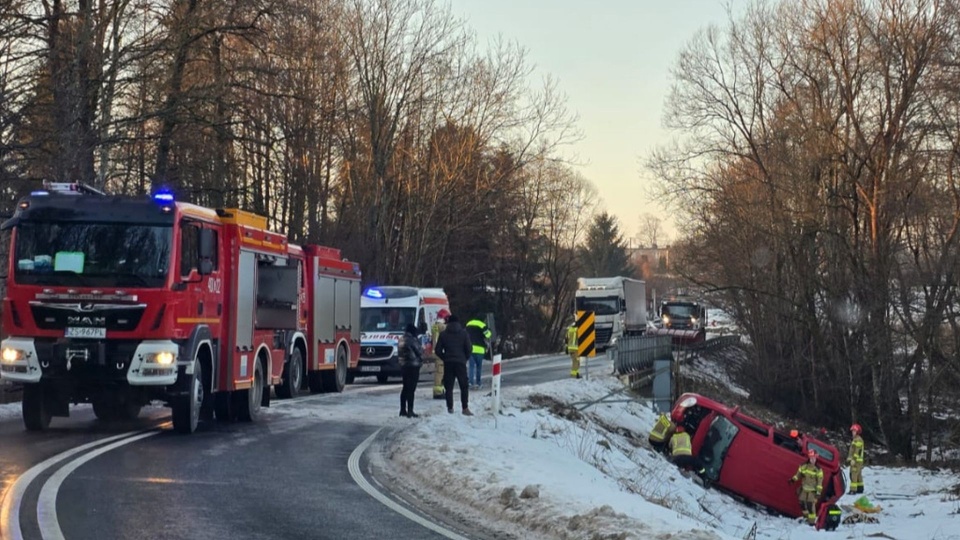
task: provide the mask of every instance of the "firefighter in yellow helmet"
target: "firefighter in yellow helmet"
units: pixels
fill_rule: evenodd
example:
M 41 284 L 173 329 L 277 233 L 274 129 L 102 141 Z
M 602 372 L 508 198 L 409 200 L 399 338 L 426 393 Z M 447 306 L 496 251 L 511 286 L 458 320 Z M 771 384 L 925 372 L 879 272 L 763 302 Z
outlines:
M 817 455 L 815 450 L 810 449 L 808 452 L 808 461 L 801 464 L 794 476 L 788 480 L 789 485 L 800 479 L 802 483 L 798 492 L 799 501 L 802 512 L 807 521 L 811 525 L 815 525 L 817 516 L 817 504 L 822 494 L 823 472 L 821 468 L 816 465 Z
M 692 470 L 699 475 L 703 475 L 705 471 L 702 463 L 698 457 L 693 455 L 691 436 L 686 431 L 682 425 L 677 425 L 673 434 L 669 440 L 669 444 L 672 462 L 682 470 Z
M 847 459 L 847 463 L 850 468 L 850 489 L 849 494 L 859 494 L 863 493 L 863 483 L 862 472 L 864 464 L 864 442 L 861 436 L 862 427 L 855 422 L 850 428 L 852 439 Z
M 445 399 L 445 388 L 443 383 L 444 365 L 434 353 L 434 360 L 435 368 L 433 390 L 433 399 Z M 446 325 L 446 318 L 451 314 L 446 309 L 442 309 L 437 313 L 437 318 L 431 328 L 431 334 L 432 342 L 435 348 L 438 341 L 439 335 L 444 329 Z
M 665 414 L 661 413 L 658 418 L 648 437 L 648 441 L 653 449 L 661 453 L 666 454 L 667 447 L 673 435 L 676 430 L 676 426 L 672 420 Z
M 575 378 L 580 378 L 579 370 L 580 364 L 576 320 L 575 316 L 571 325 L 567 329 L 566 341 L 567 351 L 571 359 L 571 376 Z

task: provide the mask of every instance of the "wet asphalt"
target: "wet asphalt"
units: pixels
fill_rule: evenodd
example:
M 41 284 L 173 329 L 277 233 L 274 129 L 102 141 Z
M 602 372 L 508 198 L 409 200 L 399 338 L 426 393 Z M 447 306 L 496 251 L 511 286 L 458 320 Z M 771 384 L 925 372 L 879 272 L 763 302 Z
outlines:
M 9 498 L 13 484 L 27 471 L 62 452 L 112 436 L 139 432 L 154 433 L 147 437 L 104 452 L 81 464 L 73 461 L 86 455 L 84 451 L 46 468 L 28 485 L 19 508 L 19 530 L 25 539 L 56 538 L 59 531 L 65 539 L 301 539 L 352 538 L 431 539 L 444 537 L 393 511 L 363 491 L 349 474 L 348 460 L 357 447 L 381 427 L 394 428 L 409 420 L 397 418 L 399 383 L 377 385 L 372 378 L 360 379 L 340 394 L 302 396 L 293 400 L 275 401 L 256 423 L 205 423 L 191 436 L 176 435 L 169 426 L 169 410 L 159 407 L 145 409 L 138 421 L 107 425 L 96 420 L 90 407 L 71 408 L 71 418 L 55 418 L 48 432 L 26 433 L 18 417 L 0 422 L 0 487 Z M 549 356 L 505 362 L 503 386 L 533 385 L 569 376 L 566 356 Z M 433 375 L 424 371 L 419 385 L 418 410 L 426 415 L 444 410 L 443 401 L 428 399 Z M 41 518 L 38 509 L 42 488 L 55 494 L 55 513 Z M 378 486 L 366 454 L 359 461 L 361 473 Z

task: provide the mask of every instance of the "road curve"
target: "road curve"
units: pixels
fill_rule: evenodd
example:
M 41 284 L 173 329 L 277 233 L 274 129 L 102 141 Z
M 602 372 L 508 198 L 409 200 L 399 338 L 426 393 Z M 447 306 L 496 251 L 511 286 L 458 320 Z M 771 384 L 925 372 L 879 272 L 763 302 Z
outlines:
M 52 430 L 40 434 L 24 432 L 18 418 L 0 422 L 0 476 L 4 497 L 0 535 L 11 540 L 22 538 L 65 539 L 98 538 L 178 539 L 369 538 L 425 539 L 458 537 L 460 533 L 442 525 L 431 526 L 429 519 L 388 494 L 378 497 L 363 480 L 368 473 L 361 446 L 370 443 L 373 434 L 383 426 L 398 427 L 412 420 L 397 418 L 399 385 L 372 385 L 361 379 L 341 394 L 315 395 L 291 401 L 276 401 L 255 424 L 206 424 L 193 436 L 183 437 L 159 425 L 169 419 L 166 409 L 148 409 L 138 422 L 104 426 L 95 420 L 89 408 L 73 412 L 70 420 L 56 419 Z M 551 356 L 504 363 L 504 386 L 535 384 L 567 375 L 566 357 Z M 418 411 L 425 414 L 445 414 L 443 402 L 430 399 L 428 375 L 423 377 L 418 392 Z M 12 497 L 17 500 L 16 512 L 10 512 Z M 56 461 L 50 459 L 71 450 Z

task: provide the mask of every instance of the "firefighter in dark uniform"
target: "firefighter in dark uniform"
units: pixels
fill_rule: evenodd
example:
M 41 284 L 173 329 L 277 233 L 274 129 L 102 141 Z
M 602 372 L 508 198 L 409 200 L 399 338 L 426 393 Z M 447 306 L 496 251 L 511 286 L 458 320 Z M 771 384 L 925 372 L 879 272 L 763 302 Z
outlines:
M 794 476 L 787 482 L 792 484 L 800 478 L 801 484 L 798 494 L 800 505 L 804 516 L 810 525 L 815 525 L 817 516 L 817 504 L 822 494 L 823 472 L 821 468 L 816 465 L 817 455 L 816 451 L 812 449 L 808 451 L 808 462 L 801 464 Z

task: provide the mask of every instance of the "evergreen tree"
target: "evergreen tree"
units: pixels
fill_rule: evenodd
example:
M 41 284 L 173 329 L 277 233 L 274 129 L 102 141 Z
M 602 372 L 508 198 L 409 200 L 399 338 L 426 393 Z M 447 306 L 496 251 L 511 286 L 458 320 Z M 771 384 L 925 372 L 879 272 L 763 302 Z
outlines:
M 596 216 L 588 231 L 585 245 L 581 251 L 581 260 L 583 271 L 582 277 L 633 276 L 637 270 L 630 262 L 627 252 L 626 240 L 620 230 L 618 220 L 605 211 Z

